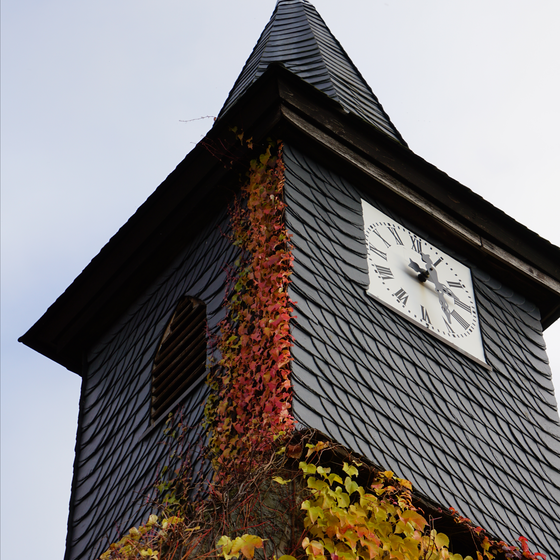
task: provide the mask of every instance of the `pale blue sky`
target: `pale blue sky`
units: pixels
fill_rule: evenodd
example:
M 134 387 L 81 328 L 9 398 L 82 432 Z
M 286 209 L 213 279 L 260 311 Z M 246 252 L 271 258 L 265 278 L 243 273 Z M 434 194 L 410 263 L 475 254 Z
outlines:
M 210 127 L 211 120 L 183 121 L 217 114 L 274 8 L 275 0 L 157 0 L 99 0 L 90 3 L 71 0 L 2 0 L 2 559 L 61 560 L 63 555 L 79 394 L 79 378 L 15 342 L 27 330 Z M 314 4 L 373 89 L 412 150 L 555 244 L 560 245 L 558 155 L 560 151 L 559 2 L 552 0 L 317 0 Z M 557 388 L 560 384 L 560 321 L 545 333 Z

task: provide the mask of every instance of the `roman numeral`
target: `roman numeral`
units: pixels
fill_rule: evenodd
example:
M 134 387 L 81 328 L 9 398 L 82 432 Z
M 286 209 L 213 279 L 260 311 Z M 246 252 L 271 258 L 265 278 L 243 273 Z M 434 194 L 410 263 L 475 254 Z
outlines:
M 400 304 L 401 302 L 403 306 L 406 306 L 409 297 L 405 290 L 401 288 L 395 293 L 391 295 L 395 296 Z
M 373 233 L 376 235 L 382 240 L 386 247 L 390 247 L 391 246 L 381 235 L 376 228 L 375 230 L 374 228 Z
M 471 307 L 463 302 L 455 296 L 454 297 L 454 304 L 459 307 L 467 311 L 472 314 Z
M 394 238 L 398 246 L 399 245 L 404 245 L 395 227 L 389 226 L 388 227 L 389 231 L 390 231 Z
M 448 285 L 452 288 L 463 289 L 463 286 L 461 282 L 449 281 L 448 280 Z
M 411 236 L 412 248 L 412 249 L 420 254 L 422 254 L 422 240 L 416 237 Z
M 454 311 L 450 314 L 465 330 L 469 327 L 469 323 L 462 317 L 458 314 L 456 310 L 452 310 Z
M 375 265 L 377 270 L 379 274 L 383 280 L 393 279 L 394 277 L 392 272 L 390 268 L 381 266 L 379 265 Z
M 447 328 L 449 334 L 455 334 L 455 332 L 450 324 L 444 318 L 444 322 Z
M 431 320 L 430 319 L 427 310 L 423 307 L 425 306 L 421 306 L 421 310 L 422 320 L 428 323 L 429 324 L 431 324 Z
M 387 253 L 384 252 L 376 248 L 373 244 L 369 243 L 369 247 L 371 251 L 386 261 L 387 261 Z
M 444 259 L 445 258 L 441 257 L 432 265 L 435 267 L 437 267 Z

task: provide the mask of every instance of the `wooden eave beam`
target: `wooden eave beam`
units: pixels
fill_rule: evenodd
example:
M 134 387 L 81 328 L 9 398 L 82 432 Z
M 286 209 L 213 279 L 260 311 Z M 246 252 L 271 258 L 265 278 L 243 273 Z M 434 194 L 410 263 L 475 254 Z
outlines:
M 307 84 L 299 85 L 291 76 L 280 82 L 280 93 L 284 102 L 282 108 L 282 138 L 315 153 L 316 157 L 355 181 L 358 186 L 391 206 L 398 208 L 398 212 L 423 229 L 440 237 L 444 236 L 473 262 L 519 292 L 539 307 L 544 329 L 551 325 L 560 315 L 560 249 L 516 221 L 472 191 L 384 134 L 351 115 L 345 115 L 335 104 L 313 100 L 309 92 L 301 92 Z

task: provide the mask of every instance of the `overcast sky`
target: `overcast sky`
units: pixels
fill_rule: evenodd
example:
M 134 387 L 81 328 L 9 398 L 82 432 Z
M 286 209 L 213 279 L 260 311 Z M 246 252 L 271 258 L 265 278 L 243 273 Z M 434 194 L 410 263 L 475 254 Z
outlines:
M 95 0 L 2 0 L 2 559 L 61 560 L 63 556 L 80 384 L 79 378 L 15 341 L 30 327 L 211 126 L 211 119 L 193 120 L 217 114 L 273 10 L 276 0 Z M 373 89 L 412 150 L 555 244 L 560 245 L 559 211 L 560 95 L 560 2 L 554 0 L 317 0 L 314 4 Z M 556 324 L 545 333 L 556 384 L 560 388 L 560 324 Z

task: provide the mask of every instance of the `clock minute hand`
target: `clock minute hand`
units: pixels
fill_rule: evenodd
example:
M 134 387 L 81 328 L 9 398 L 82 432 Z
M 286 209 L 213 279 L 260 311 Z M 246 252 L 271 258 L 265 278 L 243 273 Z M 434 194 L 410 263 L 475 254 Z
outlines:
M 441 308 L 449 322 L 451 319 L 451 313 L 447 302 L 444 297 L 444 293 L 454 298 L 454 295 L 450 288 L 442 284 L 439 280 L 436 269 L 430 256 L 422 252 L 422 259 L 426 264 L 428 268 L 428 278 L 433 283 L 437 292 Z
M 444 296 L 443 292 L 436 287 L 437 292 L 438 294 L 440 305 L 442 310 L 446 316 L 448 321 L 450 322 L 451 320 L 451 312 L 449 308 L 449 305 L 445 299 Z
M 442 292 L 449 296 L 454 298 L 455 296 L 451 289 L 445 285 L 440 282 L 437 274 L 436 267 L 439 261 L 434 265 L 429 255 L 422 253 L 422 260 L 426 263 L 427 267 L 427 278 L 435 285 L 437 292 Z
M 440 292 L 447 293 L 448 288 L 440 283 L 436 269 L 431 258 L 428 254 L 421 253 L 422 259 L 427 266 L 426 275 L 426 279 L 428 279 L 435 285 L 436 291 Z

